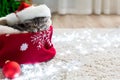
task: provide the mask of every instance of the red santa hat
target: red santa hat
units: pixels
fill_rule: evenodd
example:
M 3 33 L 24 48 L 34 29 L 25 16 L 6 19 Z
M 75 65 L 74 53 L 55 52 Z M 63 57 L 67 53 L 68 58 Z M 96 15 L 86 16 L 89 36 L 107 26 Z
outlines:
M 36 17 L 51 17 L 51 13 L 49 8 L 45 5 L 43 4 L 44 5 L 35 6 L 31 6 L 24 9 L 16 13 L 12 13 L 6 16 L 5 19 L 7 20 L 7 24 L 9 25 L 13 25 L 19 23 L 20 22 L 24 22 L 25 20 L 32 19 Z
M 17 10 L 15 11 L 18 12 L 22 10 L 31 6 L 32 5 L 25 3 L 27 2 L 22 1 L 24 2 L 21 2 L 21 3 Z

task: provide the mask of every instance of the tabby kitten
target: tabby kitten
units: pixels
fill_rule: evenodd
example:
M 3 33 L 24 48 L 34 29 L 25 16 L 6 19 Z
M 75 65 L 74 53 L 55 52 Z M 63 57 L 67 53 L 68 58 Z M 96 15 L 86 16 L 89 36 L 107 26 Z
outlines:
M 37 17 L 32 19 L 26 20 L 23 22 L 16 24 L 12 26 L 11 27 L 20 31 L 24 31 L 33 32 L 37 32 L 42 30 L 46 30 L 49 26 L 47 25 L 49 18 L 50 17 Z

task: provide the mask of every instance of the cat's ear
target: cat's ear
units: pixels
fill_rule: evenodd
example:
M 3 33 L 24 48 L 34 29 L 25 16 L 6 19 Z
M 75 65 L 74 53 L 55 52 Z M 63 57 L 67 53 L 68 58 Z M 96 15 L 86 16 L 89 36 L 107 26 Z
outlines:
M 7 20 L 0 20 L 0 25 L 7 25 Z

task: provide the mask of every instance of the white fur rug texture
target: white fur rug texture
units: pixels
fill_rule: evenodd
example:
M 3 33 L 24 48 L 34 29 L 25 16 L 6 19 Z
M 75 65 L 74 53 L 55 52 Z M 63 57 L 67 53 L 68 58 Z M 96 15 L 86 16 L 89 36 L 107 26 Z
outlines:
M 87 28 L 82 28 L 84 29 L 54 29 L 53 38 L 52 40 L 57 52 L 56 56 L 51 60 L 47 62 L 30 65 L 21 65 L 22 69 L 22 72 L 20 76 L 14 79 L 15 80 L 120 80 L 120 30 L 119 28 L 105 29 L 95 28 L 91 29 Z M 10 80 L 3 76 L 1 70 L 0 73 L 0 80 Z M 10 30 L 9 32 L 15 32 L 11 30 Z

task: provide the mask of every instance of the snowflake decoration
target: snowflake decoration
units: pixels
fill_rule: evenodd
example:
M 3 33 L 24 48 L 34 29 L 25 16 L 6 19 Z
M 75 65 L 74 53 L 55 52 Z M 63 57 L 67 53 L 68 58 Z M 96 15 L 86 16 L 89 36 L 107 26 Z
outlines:
M 49 37 L 50 39 L 50 33 L 52 33 L 48 30 L 49 31 L 42 31 L 32 36 L 31 37 L 31 41 L 33 44 L 37 44 L 37 48 L 42 48 L 40 47 L 44 46 L 45 42 L 49 42 L 47 43 L 51 44 Z
M 20 47 L 20 50 L 23 51 L 27 50 L 28 46 L 28 44 L 27 43 L 23 43 Z

